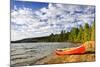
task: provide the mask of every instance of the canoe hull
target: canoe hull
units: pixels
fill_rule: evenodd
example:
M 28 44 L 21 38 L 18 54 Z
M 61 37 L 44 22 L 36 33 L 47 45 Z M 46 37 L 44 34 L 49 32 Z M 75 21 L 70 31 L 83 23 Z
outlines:
M 73 48 L 69 50 L 67 50 L 61 51 L 57 50 L 54 52 L 58 55 L 63 55 L 76 54 L 81 54 L 85 52 L 85 47 L 83 46 L 78 46 L 80 47 Z

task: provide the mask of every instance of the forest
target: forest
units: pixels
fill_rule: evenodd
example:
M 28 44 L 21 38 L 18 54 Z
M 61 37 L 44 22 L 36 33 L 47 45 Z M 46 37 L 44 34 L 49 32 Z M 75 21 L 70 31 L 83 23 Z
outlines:
M 60 34 L 55 34 L 54 36 L 53 32 L 48 38 L 42 40 L 42 41 L 53 42 L 82 42 L 80 43 L 92 40 L 95 40 L 95 23 L 93 23 L 90 27 L 88 23 L 85 23 L 84 27 L 80 26 L 79 28 L 72 28 L 72 30 L 71 31 L 66 33 L 63 29 Z

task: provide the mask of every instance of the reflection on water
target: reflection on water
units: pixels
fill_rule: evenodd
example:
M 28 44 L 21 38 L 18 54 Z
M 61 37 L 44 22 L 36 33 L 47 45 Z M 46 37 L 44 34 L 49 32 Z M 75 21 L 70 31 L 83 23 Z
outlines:
M 37 60 L 38 61 L 40 59 L 45 57 L 50 54 L 54 52 L 55 49 L 60 48 L 72 47 L 77 46 L 72 44 L 73 43 L 64 43 L 66 42 L 62 43 L 58 43 L 56 42 L 54 43 L 11 43 L 11 65 L 28 65 L 35 64 Z

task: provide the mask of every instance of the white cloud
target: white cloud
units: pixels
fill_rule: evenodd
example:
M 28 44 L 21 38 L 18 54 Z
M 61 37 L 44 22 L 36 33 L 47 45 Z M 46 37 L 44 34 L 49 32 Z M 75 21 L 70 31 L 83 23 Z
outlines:
M 49 3 L 48 8 L 46 8 L 44 7 L 39 10 L 35 11 L 34 11 L 30 8 L 24 8 L 26 7 L 17 8 L 16 5 L 14 10 L 12 10 L 11 15 L 11 40 L 16 40 L 24 38 L 32 37 L 36 37 L 50 35 L 50 33 L 54 33 L 56 34 L 60 33 L 61 30 L 65 30 L 69 31 L 71 28 L 72 27 L 77 27 L 77 25 L 80 25 L 85 23 L 86 22 L 92 23 L 94 20 L 94 19 L 90 17 L 94 17 L 94 13 L 90 13 L 92 12 L 88 10 L 95 8 L 92 6 L 85 6 L 73 5 L 57 4 L 50 4 Z M 77 11 L 77 13 L 74 12 Z

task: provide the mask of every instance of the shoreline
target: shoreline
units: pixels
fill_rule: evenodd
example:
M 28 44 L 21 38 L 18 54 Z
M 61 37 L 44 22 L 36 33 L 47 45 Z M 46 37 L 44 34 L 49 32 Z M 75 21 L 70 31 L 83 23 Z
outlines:
M 26 66 L 35 65 L 39 65 L 52 64 L 57 64 L 70 63 L 84 62 L 91 62 L 95 61 L 95 42 L 93 41 L 88 41 L 82 44 L 77 44 L 74 46 L 73 47 L 81 45 L 85 45 L 84 46 L 86 50 L 85 49 L 85 53 L 79 54 L 75 54 L 63 55 L 59 55 L 55 54 L 55 52 L 54 51 L 36 60 L 34 59 L 30 61 L 23 62 L 15 64 L 13 65 L 15 66 L 19 66 L 28 65 Z M 39 56 L 41 56 L 40 54 Z
M 80 54 L 76 54 L 62 55 L 57 55 L 54 53 L 55 54 L 51 54 L 50 58 L 48 55 L 47 59 L 49 60 L 44 59 L 44 62 L 43 60 L 39 62 L 37 62 L 37 64 L 41 64 L 42 61 L 42 64 L 55 64 L 68 63 L 81 62 L 91 62 L 95 61 L 95 42 L 93 41 L 88 41 L 82 44 L 83 46 L 84 44 L 85 49 L 85 53 Z
M 46 57 L 40 60 L 35 63 L 36 65 L 45 64 L 57 64 L 66 63 L 70 63 L 83 62 L 91 62 L 95 61 L 95 53 L 89 53 L 81 54 L 71 55 L 67 55 L 59 56 L 53 53 L 54 54 L 49 55 Z
M 51 54 L 37 60 L 33 62 L 34 61 L 29 61 L 31 62 L 27 65 L 25 64 L 27 63 L 23 63 L 11 65 L 12 66 L 22 66 L 26 65 L 26 66 L 40 65 L 53 64 L 58 64 L 71 63 L 76 63 L 80 62 L 78 63 L 83 62 L 94 62 L 95 60 L 95 53 L 89 53 L 81 54 L 69 55 L 65 55 L 59 56 L 53 53 L 51 53 Z

